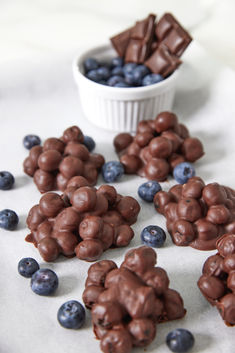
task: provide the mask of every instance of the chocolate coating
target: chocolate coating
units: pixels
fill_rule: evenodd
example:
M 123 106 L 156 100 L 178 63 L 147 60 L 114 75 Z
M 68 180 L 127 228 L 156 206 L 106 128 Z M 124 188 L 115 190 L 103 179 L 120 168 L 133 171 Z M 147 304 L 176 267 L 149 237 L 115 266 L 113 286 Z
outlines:
M 47 217 L 55 217 L 64 207 L 65 206 L 63 201 L 59 195 L 51 192 L 48 193 L 42 196 L 39 203 L 40 211 Z
M 40 254 L 45 261 L 50 262 L 55 260 L 58 256 L 60 252 L 59 247 L 56 240 L 50 237 L 46 237 L 39 241 L 38 246 L 37 245 Z
M 87 161 L 89 158 L 89 152 L 85 145 L 79 143 L 73 142 L 69 142 L 66 147 L 64 151 L 64 154 L 65 156 L 70 155 L 76 157 L 81 160 L 83 161 Z
M 92 321 L 95 334 L 101 341 L 101 349 L 105 352 L 129 352 L 133 346 L 144 347 L 151 343 L 156 334 L 156 324 L 160 322 L 183 317 L 186 312 L 184 308 L 182 299 L 177 292 L 168 288 L 169 284 L 169 280 L 166 272 L 161 267 L 154 267 L 156 260 L 156 253 L 151 247 L 143 246 L 139 248 L 130 250 L 126 253 L 125 258 L 119 269 L 114 262 L 107 260 L 100 261 L 90 267 L 83 294 L 83 299 L 86 306 L 92 310 Z
M 68 156 L 63 159 L 64 160 L 60 163 L 59 168 L 60 172 L 64 175 L 63 176 L 69 179 L 76 175 L 81 175 L 83 171 L 84 165 L 83 167 L 83 162 L 79 159 L 73 156 Z
M 133 139 L 133 137 L 128 133 L 120 133 L 115 137 L 113 142 L 116 152 L 119 152 L 125 149 L 132 143 Z
M 71 202 L 75 209 L 80 212 L 84 212 L 93 210 L 96 204 L 96 202 L 97 198 L 95 189 L 91 188 L 93 187 L 86 186 L 85 187 L 81 187 L 74 192 L 72 196 Z
M 38 168 L 34 174 L 34 181 L 37 186 L 38 190 L 42 193 L 49 191 L 54 189 L 55 185 L 55 179 L 54 175 L 48 172 L 44 171 Z
M 175 130 L 178 124 L 178 120 L 176 115 L 174 113 L 170 112 L 161 112 L 157 117 L 155 121 L 155 127 L 157 132 L 160 133 L 164 131 L 171 130 Z
M 184 140 L 181 149 L 182 147 L 182 153 L 186 160 L 190 162 L 194 162 L 203 156 L 204 154 L 203 146 L 200 140 L 196 138 L 193 138 L 189 137 Z
M 54 137 L 46 139 L 43 145 L 43 152 L 50 150 L 55 150 L 63 154 L 65 146 L 65 143 L 61 140 L 57 138 L 52 138 Z
M 129 155 L 125 154 L 120 158 L 120 162 L 123 164 L 124 168 L 126 174 L 132 174 L 136 173 L 142 164 L 141 160 L 138 156 L 134 155 Z
M 75 249 L 76 256 L 80 259 L 82 260 L 91 261 L 95 261 L 100 257 L 103 252 L 103 250 L 102 243 L 97 239 L 86 239 L 79 243 Z
M 41 154 L 40 155 L 38 159 L 38 165 L 40 169 L 44 171 L 49 172 L 53 171 L 57 169 L 62 159 L 62 155 L 58 151 L 54 150 L 49 150 L 47 151 L 46 151 Z
M 156 158 L 168 158 L 171 154 L 173 149 L 172 144 L 172 142 L 164 137 L 154 137 L 156 138 L 152 139 L 149 145 L 150 152 L 153 157 Z
M 67 143 L 71 141 L 82 143 L 84 139 L 84 138 L 83 134 L 79 127 L 75 126 L 73 126 L 66 129 L 63 134 L 63 140 L 66 144 Z
M 145 169 L 145 173 L 147 178 L 151 180 L 163 181 L 166 180 L 170 170 L 170 167 L 166 160 L 161 158 L 153 158 L 146 164 Z

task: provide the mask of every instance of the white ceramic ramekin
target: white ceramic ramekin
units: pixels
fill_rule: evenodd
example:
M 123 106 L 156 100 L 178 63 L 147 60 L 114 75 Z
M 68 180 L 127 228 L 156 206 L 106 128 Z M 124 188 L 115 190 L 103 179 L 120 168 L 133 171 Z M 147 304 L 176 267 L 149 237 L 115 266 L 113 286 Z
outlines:
M 80 99 L 83 111 L 89 121 L 98 126 L 113 131 L 134 132 L 139 121 L 145 119 L 154 119 L 159 112 L 171 109 L 174 99 L 178 70 L 166 79 L 159 83 L 143 87 L 124 88 L 112 87 L 99 84 L 90 80 L 84 76 L 83 64 L 86 58 L 92 57 L 104 62 L 109 60 L 117 55 L 111 45 L 102 45 L 85 51 L 75 58 L 73 65 L 73 72 L 75 80 L 79 89 Z

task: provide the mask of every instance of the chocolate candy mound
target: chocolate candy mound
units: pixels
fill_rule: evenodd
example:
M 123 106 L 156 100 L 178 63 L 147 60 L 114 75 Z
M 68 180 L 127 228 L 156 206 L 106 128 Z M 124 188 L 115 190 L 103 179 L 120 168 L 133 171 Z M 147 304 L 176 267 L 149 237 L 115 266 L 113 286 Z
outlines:
M 112 45 L 120 57 L 124 58 L 126 63 L 130 62 L 140 64 L 145 64 L 153 73 L 163 75 L 161 76 L 166 77 L 172 73 L 183 62 L 178 58 L 181 56 L 192 40 L 192 38 L 189 33 L 185 30 L 172 14 L 166 12 L 157 23 L 155 14 L 149 14 L 144 20 L 136 22 L 134 26 L 110 38 Z
M 235 326 L 235 234 L 225 234 L 217 241 L 216 246 L 218 253 L 208 258 L 204 264 L 201 276 L 198 281 L 198 287 L 204 296 L 212 305 L 217 307 L 224 322 L 229 326 Z
M 116 136 L 113 141 L 115 149 L 119 156 L 120 160 L 124 167 L 126 174 L 137 174 L 150 180 L 165 181 L 169 173 L 171 173 L 176 165 L 185 161 L 194 162 L 204 155 L 203 146 L 199 139 L 191 137 L 186 127 L 178 122 L 177 116 L 171 112 L 162 112 L 153 120 L 144 120 L 140 121 L 137 127 L 137 132 L 135 136 L 125 133 L 121 133 Z
M 87 308 L 91 309 L 93 326 L 94 332 L 97 338 L 101 340 L 100 347 L 104 353 L 115 352 L 126 353 L 130 352 L 133 346 L 144 347 L 150 344 L 156 336 L 156 324 L 170 320 L 181 319 L 186 313 L 181 296 L 175 290 L 169 289 L 169 279 L 165 270 L 160 267 L 155 267 L 157 257 L 154 250 L 147 246 L 143 246 L 138 248 L 129 250 L 126 254 L 123 262 L 119 269 L 113 261 L 107 260 L 100 261 L 90 266 L 83 294 L 83 300 Z
M 25 160 L 23 164 L 24 172 L 33 178 L 38 190 L 42 193 L 58 189 L 64 191 L 72 177 L 83 176 L 88 180 L 89 185 L 95 185 L 97 181 L 98 173 L 105 161 L 102 155 L 94 153 L 90 153 L 86 146 L 83 144 L 84 138 L 83 134 L 79 127 L 73 126 L 66 129 L 61 138 L 56 138 L 52 137 L 45 140 L 43 146 L 35 146 L 31 148 L 29 155 Z
M 171 236 L 174 243 L 179 246 L 189 246 L 201 250 L 212 250 L 216 248 L 216 242 L 224 233 L 235 233 L 235 191 L 228 187 L 215 183 L 205 184 L 201 178 L 197 177 L 192 177 L 184 185 L 177 184 L 170 188 L 168 192 L 162 191 L 158 192 L 154 198 L 154 205 L 157 212 L 163 214 L 166 218 L 167 228 Z
M 117 194 L 116 189 L 109 185 L 102 185 L 97 189 L 93 187 L 89 186 L 89 182 L 82 176 L 74 176 L 68 183 L 67 187 L 62 195 L 53 192 L 49 192 L 43 195 L 40 200 L 38 205 L 33 206 L 29 212 L 26 222 L 31 232 L 26 238 L 26 241 L 32 242 L 38 249 L 42 258 L 46 261 L 53 261 L 61 254 L 67 257 L 77 256 L 80 259 L 88 261 L 94 261 L 98 259 L 104 251 L 111 247 L 120 247 L 127 246 L 133 237 L 134 233 L 130 225 L 136 222 L 140 209 L 138 202 L 133 198 L 129 196 L 124 196 Z

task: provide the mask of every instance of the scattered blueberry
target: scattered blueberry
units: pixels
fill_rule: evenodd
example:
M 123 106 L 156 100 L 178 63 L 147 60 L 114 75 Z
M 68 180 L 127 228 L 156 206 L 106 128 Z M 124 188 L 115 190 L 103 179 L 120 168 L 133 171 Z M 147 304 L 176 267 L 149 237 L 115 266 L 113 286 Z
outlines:
M 111 72 L 112 75 L 116 75 L 124 77 L 124 75 L 123 68 L 118 66 L 116 67 L 114 67 Z
M 94 151 L 95 146 L 95 142 L 92 137 L 88 136 L 84 136 L 84 140 L 83 143 L 87 148 L 89 151 L 90 153 L 93 149 Z
M 107 84 L 110 86 L 114 86 L 118 83 L 120 82 L 124 82 L 124 78 L 122 76 L 114 75 L 116 76 L 112 76 L 108 79 Z
M 92 58 L 87 58 L 84 63 L 84 66 L 87 73 L 88 71 L 97 69 L 99 66 L 99 65 L 96 59 Z
M 34 273 L 31 279 L 31 287 L 34 293 L 38 294 L 39 295 L 49 295 L 53 293 L 54 293 L 58 286 L 58 278 L 55 272 L 49 269 L 40 269 Z
M 23 144 L 25 148 L 30 150 L 33 147 L 37 145 L 40 145 L 41 144 L 41 140 L 39 136 L 30 134 L 31 135 L 26 135 L 23 140 Z
M 87 78 L 95 82 L 100 82 L 98 81 L 102 80 L 102 76 L 98 71 L 97 69 L 93 69 L 93 70 L 88 71 L 86 75 Z
M 102 66 L 98 68 L 97 71 L 98 75 L 100 75 L 102 80 L 107 80 L 110 76 L 110 71 L 107 67 L 103 66 Z
M 57 314 L 57 318 L 61 326 L 62 326 L 69 329 L 78 329 L 82 327 L 85 321 L 85 310 L 83 306 L 77 301 L 73 300 L 72 300 L 65 302 L 59 309 Z
M 114 87 L 121 87 L 126 88 L 131 87 L 125 82 L 119 82 L 115 84 Z
M 179 328 L 172 331 L 167 335 L 166 340 L 167 345 L 172 352 L 181 353 L 187 352 L 193 347 L 194 343 L 194 337 L 191 332 L 185 329 L 183 329 Z
M 156 181 L 148 181 L 139 186 L 138 191 L 138 193 L 139 197 L 148 202 L 152 202 L 154 197 L 156 193 L 162 190 L 160 184 Z
M 142 243 L 148 246 L 155 247 L 157 248 L 162 247 L 166 239 L 166 235 L 163 229 L 158 226 L 153 225 L 149 225 L 143 229 L 141 233 L 141 237 Z
M 126 72 L 125 75 L 125 82 L 129 84 L 129 85 L 136 86 L 140 84 L 141 82 L 141 81 L 136 79 L 134 76 L 133 72 Z
M 105 182 L 109 183 L 114 182 L 121 178 L 121 177 L 124 173 L 124 168 L 122 164 L 118 161 L 111 161 L 105 163 L 102 168 L 102 175 L 105 181 Z
M 123 59 L 120 57 L 117 57 L 113 58 L 111 62 L 114 67 L 119 67 L 123 66 Z
M 173 176 L 176 181 L 180 184 L 183 184 L 187 182 L 189 178 L 195 176 L 195 170 L 193 166 L 190 163 L 186 162 L 182 162 L 175 167 L 173 171 Z
M 39 266 L 36 260 L 32 258 L 28 257 L 29 258 L 24 258 L 19 261 L 18 266 L 18 270 L 19 274 L 27 278 L 33 277 L 32 276 L 37 270 L 39 270 Z
M 128 73 L 126 72 L 131 72 L 136 68 L 137 64 L 135 63 L 128 63 L 124 65 L 123 68 L 124 74 Z
M 17 226 L 19 222 L 19 219 L 17 214 L 12 210 L 8 209 L 3 209 L 5 210 L 0 211 L 0 228 L 2 228 L 8 230 L 14 230 Z
M 11 189 L 15 181 L 14 177 L 13 176 L 10 172 L 6 171 L 1 171 L 0 174 L 0 189 L 3 190 L 7 190 Z
M 159 74 L 157 74 L 151 73 L 153 74 L 149 74 L 144 77 L 142 81 L 142 85 L 145 86 L 151 85 L 157 83 L 161 82 L 164 78 Z

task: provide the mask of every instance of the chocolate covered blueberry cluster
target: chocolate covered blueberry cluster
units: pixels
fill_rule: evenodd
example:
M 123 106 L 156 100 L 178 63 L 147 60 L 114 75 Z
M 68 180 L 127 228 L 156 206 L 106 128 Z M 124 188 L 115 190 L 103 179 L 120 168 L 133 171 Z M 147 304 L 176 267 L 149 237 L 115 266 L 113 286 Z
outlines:
M 38 145 L 31 148 L 28 156 L 25 160 L 23 165 L 25 173 L 34 178 L 34 181 L 38 189 L 42 193 L 58 189 L 62 191 L 65 190 L 70 179 L 75 176 L 82 176 L 86 178 L 91 186 L 92 185 L 96 184 L 98 173 L 105 161 L 102 155 L 89 152 L 88 148 L 84 144 L 84 136 L 81 130 L 76 126 L 72 126 L 65 130 L 61 138 L 56 138 L 52 137 L 45 140 L 43 146 Z
M 82 176 L 75 176 L 69 181 L 66 189 L 63 195 L 51 192 L 47 193 L 41 197 L 38 205 L 33 206 L 29 212 L 27 219 L 27 224 L 31 232 L 26 238 L 26 240 L 33 243 L 38 249 L 42 258 L 46 261 L 54 261 L 61 254 L 68 257 L 76 256 L 80 259 L 88 261 L 94 261 L 98 259 L 104 251 L 111 247 L 120 247 L 127 246 L 133 237 L 134 233 L 130 225 L 136 222 L 140 207 L 137 201 L 133 197 L 119 195 L 114 187 L 107 185 L 102 185 L 97 189 L 93 187 L 89 186 L 89 182 Z
M 235 234 L 225 234 L 217 241 L 216 246 L 218 253 L 209 257 L 204 264 L 202 272 L 203 273 L 198 282 L 199 289 L 205 297 L 212 305 L 217 307 L 223 319 L 227 325 L 231 326 L 235 325 Z
M 133 346 L 144 347 L 150 344 L 155 337 L 156 333 L 156 324 L 162 322 L 182 318 L 186 312 L 184 308 L 183 301 L 178 292 L 169 288 L 169 279 L 165 270 L 160 267 L 155 267 L 156 261 L 156 254 L 154 250 L 147 246 L 143 246 L 138 248 L 129 250 L 126 254 L 123 262 L 119 269 L 113 261 L 107 260 L 100 261 L 91 266 L 88 271 L 88 276 L 86 282 L 86 287 L 83 293 L 83 300 L 87 308 L 91 309 L 92 315 L 93 328 L 97 338 L 101 340 L 100 349 L 105 353 L 126 353 L 130 352 Z
M 171 112 L 162 112 L 153 120 L 144 120 L 139 122 L 136 135 L 134 137 L 127 133 L 122 133 L 117 135 L 114 140 L 114 146 L 116 151 L 119 155 L 120 161 L 124 166 L 126 174 L 137 174 L 150 180 L 164 181 L 173 170 L 177 164 L 187 161 L 194 162 L 204 155 L 202 144 L 199 139 L 191 137 L 186 127 L 178 122 L 177 116 Z
M 174 243 L 179 246 L 185 246 L 189 245 L 194 248 L 201 250 L 212 250 L 216 248 L 216 242 L 224 233 L 235 233 L 235 191 L 228 187 L 220 185 L 217 183 L 211 183 L 206 185 L 200 177 L 192 177 L 184 185 L 177 184 L 170 188 L 169 192 L 161 191 L 154 196 L 154 204 L 156 211 L 162 214 L 166 217 L 167 224 L 167 228 L 171 236 Z

